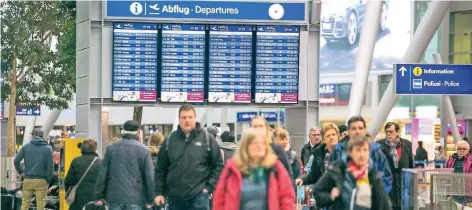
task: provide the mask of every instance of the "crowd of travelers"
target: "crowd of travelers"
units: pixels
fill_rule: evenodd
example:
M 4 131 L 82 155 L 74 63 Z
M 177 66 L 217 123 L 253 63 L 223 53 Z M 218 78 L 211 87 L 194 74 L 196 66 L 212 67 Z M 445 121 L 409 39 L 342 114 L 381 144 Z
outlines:
M 263 117 L 257 116 L 251 120 L 249 129 L 244 131 L 238 142 L 228 130 L 217 136 L 219 130 L 204 127 L 196 121 L 196 111 L 192 105 L 186 104 L 179 108 L 179 127 L 165 138 L 160 132 L 153 133 L 147 141 L 148 146 L 140 142 L 138 135 L 140 125 L 134 121 L 127 121 L 123 126 L 124 131 L 121 139 L 115 139 L 108 145 L 102 159 L 97 154 L 97 142 L 88 138 L 80 146 L 82 155 L 73 160 L 64 182 L 67 200 L 71 210 L 79 210 L 88 205 L 94 208 L 106 206 L 111 210 L 138 210 L 165 207 L 171 210 L 287 210 L 296 208 L 296 203 L 309 204 L 311 209 L 354 210 L 378 210 L 401 209 L 402 201 L 401 183 L 402 169 L 414 167 L 412 143 L 400 137 L 400 128 L 397 123 L 389 122 L 383 127 L 387 137 L 376 141 L 367 131 L 365 120 L 359 116 L 351 117 L 345 125 L 338 126 L 331 122 L 309 129 L 308 142 L 303 147 L 299 156 L 292 148 L 289 132 L 282 128 L 272 129 Z M 35 131 L 31 142 L 22 147 L 15 159 L 16 170 L 24 177 L 22 210 L 28 210 L 30 196 L 36 195 L 38 210 L 43 210 L 47 187 L 53 173 L 53 151 L 42 137 L 43 132 Z M 446 168 L 454 168 L 455 173 L 472 173 L 472 160 L 469 143 L 460 140 L 457 144 L 457 152 L 447 160 Z M 427 159 L 427 153 L 421 144 L 416 153 L 416 160 Z M 445 158 L 443 149 L 436 154 L 437 158 Z M 24 168 L 19 166 L 24 160 Z

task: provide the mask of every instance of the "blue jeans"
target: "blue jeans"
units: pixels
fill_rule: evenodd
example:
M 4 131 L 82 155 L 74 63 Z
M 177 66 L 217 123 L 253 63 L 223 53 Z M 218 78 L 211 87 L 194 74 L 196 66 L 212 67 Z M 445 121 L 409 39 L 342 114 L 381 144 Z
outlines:
M 194 198 L 193 198 L 189 200 L 183 200 L 171 198 L 168 199 L 168 204 L 169 210 L 208 210 L 210 209 L 209 204 L 209 194 L 204 192 L 202 192 Z
M 142 205 L 132 204 L 127 204 L 129 205 L 123 204 L 116 204 L 110 203 L 109 205 L 108 203 L 109 210 L 142 210 L 143 208 L 143 206 Z

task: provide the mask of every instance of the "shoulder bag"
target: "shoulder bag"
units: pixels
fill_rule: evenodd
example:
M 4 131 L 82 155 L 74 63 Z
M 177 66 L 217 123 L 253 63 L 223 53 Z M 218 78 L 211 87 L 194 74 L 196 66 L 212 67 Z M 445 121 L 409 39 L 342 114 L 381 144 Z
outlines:
M 70 188 L 66 195 L 66 202 L 69 206 L 70 205 L 74 202 L 76 195 L 76 191 L 78 187 L 83 180 L 84 178 L 87 174 L 94 163 L 96 161 L 97 157 L 96 156 L 89 166 L 79 181 L 76 185 Z

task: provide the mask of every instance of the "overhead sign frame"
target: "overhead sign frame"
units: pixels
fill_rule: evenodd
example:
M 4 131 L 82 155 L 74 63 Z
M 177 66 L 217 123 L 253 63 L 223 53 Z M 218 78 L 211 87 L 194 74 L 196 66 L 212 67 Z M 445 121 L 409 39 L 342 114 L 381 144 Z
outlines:
M 472 95 L 472 65 L 460 64 L 395 64 L 393 76 L 394 81 L 393 86 L 394 90 L 393 90 L 396 95 Z M 399 89 L 399 83 L 406 84 L 408 88 Z M 468 90 L 461 89 L 461 85 L 466 89 Z M 428 82 L 426 88 L 425 87 L 425 82 Z M 430 70 L 429 73 L 424 70 Z M 403 82 L 408 81 L 408 84 Z
M 231 0 L 200 0 L 196 1 L 182 0 L 168 0 L 154 1 L 143 0 L 139 1 L 102 1 L 102 10 L 104 15 L 104 19 L 108 21 L 137 21 L 167 23 L 183 22 L 188 23 L 203 23 L 208 24 L 215 23 L 238 24 L 256 24 L 269 25 L 273 24 L 280 25 L 309 25 L 310 15 L 311 1 L 303 0 L 284 0 L 280 1 L 260 0 L 262 1 L 246 0 L 239 1 Z M 253 8 L 250 6 L 261 6 L 261 4 L 268 4 L 263 6 L 265 7 L 270 6 L 266 9 L 273 7 L 278 9 L 281 8 L 283 13 L 289 11 L 293 14 L 300 14 L 299 10 L 294 11 L 294 8 L 287 8 L 291 10 L 286 10 L 282 7 L 285 5 L 297 6 L 303 4 L 304 11 L 303 12 L 303 18 L 297 18 L 294 20 L 281 20 L 283 16 L 279 18 L 277 15 L 273 15 L 271 20 L 269 16 L 265 18 L 242 18 L 238 19 L 234 18 L 198 18 L 172 17 L 160 17 L 156 15 L 147 17 L 142 15 L 143 11 L 148 16 L 147 7 L 151 4 L 161 4 L 164 2 L 172 2 L 173 4 L 182 3 L 187 3 L 191 2 L 192 6 L 199 4 L 197 3 L 215 2 L 219 2 L 227 4 L 245 4 L 246 7 Z M 133 16 L 128 5 L 127 10 L 131 13 L 128 15 L 122 15 L 120 14 L 116 15 L 108 14 L 108 8 L 109 4 L 123 4 L 136 3 L 134 2 L 141 4 L 141 11 Z M 261 13 L 255 13 L 251 11 L 251 15 L 261 15 Z M 141 2 L 145 4 L 143 10 Z M 155 8 L 159 10 L 159 6 Z M 120 7 L 126 8 L 125 7 L 120 5 Z

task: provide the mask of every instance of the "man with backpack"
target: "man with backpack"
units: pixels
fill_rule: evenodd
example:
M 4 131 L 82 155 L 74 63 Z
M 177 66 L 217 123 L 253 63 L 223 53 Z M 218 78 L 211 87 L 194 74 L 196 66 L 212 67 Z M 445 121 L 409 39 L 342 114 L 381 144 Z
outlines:
M 167 138 L 162 145 L 158 157 L 158 161 L 155 173 L 155 191 L 157 195 L 155 199 L 156 206 L 163 205 L 166 199 L 170 209 L 199 209 L 206 210 L 210 209 L 209 204 L 209 198 L 214 189 L 219 176 L 224 166 L 220 148 L 214 137 L 210 134 L 196 122 L 196 111 L 192 105 L 186 104 L 180 107 L 179 112 L 179 125 L 177 131 L 172 132 Z

